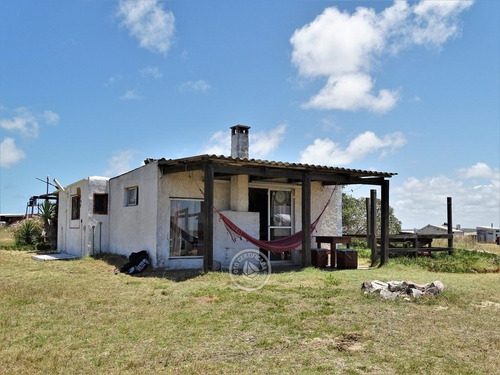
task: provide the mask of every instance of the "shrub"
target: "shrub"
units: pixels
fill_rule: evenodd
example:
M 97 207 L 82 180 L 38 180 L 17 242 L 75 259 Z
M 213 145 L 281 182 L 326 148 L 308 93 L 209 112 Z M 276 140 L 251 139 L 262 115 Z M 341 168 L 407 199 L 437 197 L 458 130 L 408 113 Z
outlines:
M 14 225 L 14 237 L 16 246 L 34 246 L 38 243 L 42 241 L 42 232 L 43 224 L 40 220 L 30 219 L 26 219 Z

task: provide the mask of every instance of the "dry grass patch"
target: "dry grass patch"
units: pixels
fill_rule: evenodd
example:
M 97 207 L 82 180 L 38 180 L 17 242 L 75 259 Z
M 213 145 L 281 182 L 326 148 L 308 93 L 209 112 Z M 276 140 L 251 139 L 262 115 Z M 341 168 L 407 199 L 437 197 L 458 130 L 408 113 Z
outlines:
M 114 273 L 115 267 L 111 259 L 46 262 L 32 261 L 29 253 L 0 251 L 1 272 L 0 277 L 0 360 L 4 374 L 211 374 L 322 374 L 326 373 L 365 374 L 411 373 L 432 374 L 465 373 L 492 374 L 500 367 L 500 314 L 494 304 L 500 303 L 497 274 L 456 274 L 432 273 L 419 268 L 393 264 L 380 269 L 326 272 L 313 269 L 272 275 L 269 284 L 257 292 L 249 293 L 235 289 L 227 273 L 171 275 L 159 272 L 149 272 L 137 277 Z M 360 292 L 361 282 L 374 279 L 385 280 L 411 280 L 422 283 L 440 279 L 448 288 L 436 298 L 425 298 L 415 301 L 386 301 Z

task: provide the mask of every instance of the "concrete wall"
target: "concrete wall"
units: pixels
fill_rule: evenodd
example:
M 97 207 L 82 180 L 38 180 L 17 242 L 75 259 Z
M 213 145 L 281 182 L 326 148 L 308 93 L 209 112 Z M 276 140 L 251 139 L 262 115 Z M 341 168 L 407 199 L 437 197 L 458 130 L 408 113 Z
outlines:
M 111 179 L 96 177 L 90 177 L 69 186 L 66 193 L 60 192 L 59 217 L 58 250 L 79 256 L 85 256 L 99 250 L 128 256 L 133 252 L 147 250 L 151 257 L 153 267 L 169 269 L 178 269 L 201 268 L 203 264 L 203 257 L 170 257 L 170 199 L 203 199 L 203 171 L 185 172 L 163 175 L 159 172 L 157 161 L 148 164 L 127 173 Z M 254 237 L 259 237 L 259 213 L 231 210 L 231 194 L 248 198 L 248 185 L 216 180 L 214 184 L 214 205 L 236 224 Z M 246 241 L 233 241 L 217 214 L 214 214 L 214 260 L 221 263 L 222 268 L 227 268 L 233 256 L 240 250 L 255 247 Z M 313 235 L 341 235 L 341 188 L 338 186 Z M 301 231 L 301 186 L 273 183 L 266 187 L 273 189 L 292 190 L 293 204 L 293 232 Z M 320 183 L 312 182 L 311 216 L 314 221 L 325 205 L 334 187 L 323 187 Z M 93 201 L 95 193 L 109 193 L 108 215 L 93 215 Z M 70 220 L 71 210 L 71 197 L 75 194 L 80 187 L 81 197 L 80 220 Z M 126 188 L 138 186 L 138 204 L 134 206 L 127 206 L 124 201 Z M 292 260 L 299 265 L 301 261 L 300 251 L 292 251 Z M 317 247 L 313 239 L 310 246 Z M 231 189 L 241 189 L 232 194 Z M 267 186 L 260 184 L 261 189 Z
M 181 269 L 202 268 L 203 262 L 202 257 L 170 257 L 170 199 L 204 199 L 202 192 L 204 188 L 203 177 L 203 171 L 196 171 L 191 173 L 184 172 L 164 175 L 160 177 L 158 205 L 157 216 L 158 214 L 157 249 L 156 257 L 157 259 L 157 267 L 169 269 Z M 214 186 L 214 205 L 220 210 L 225 210 L 229 209 L 230 203 L 230 182 L 222 181 L 215 181 Z M 218 222 L 219 218 L 215 213 L 214 223 Z M 215 257 L 215 246 L 214 248 L 214 259 Z
M 109 239 L 109 252 L 128 256 L 133 252 L 148 250 L 153 266 L 156 266 L 157 231 L 158 187 L 159 174 L 157 162 L 152 162 L 146 165 L 114 178 L 109 181 L 110 194 L 109 199 L 110 224 Z M 134 206 L 126 206 L 125 198 L 126 188 L 138 186 L 138 204 Z
M 215 261 L 220 262 L 222 269 L 228 269 L 232 258 L 240 251 L 244 249 L 258 249 L 258 247 L 244 240 L 237 239 L 233 241 L 226 228 L 223 222 L 219 220 L 217 213 L 214 218 L 214 241 L 213 248 Z M 254 238 L 259 238 L 259 213 L 251 212 L 227 211 L 221 211 L 225 216 L 239 227 L 243 229 Z
M 66 187 L 64 192 L 59 191 L 58 224 L 58 252 L 63 252 L 77 256 L 82 257 L 94 254 L 100 250 L 104 252 L 108 252 L 109 242 L 109 215 L 94 215 L 93 210 L 93 204 L 94 194 L 100 194 L 109 193 L 108 182 L 108 178 L 91 176 Z M 80 218 L 77 220 L 71 220 L 72 199 L 80 190 Z
M 500 236 L 500 228 L 484 227 L 477 227 L 477 242 L 487 242 L 494 243 L 496 239 L 496 236 Z
M 316 220 L 331 196 L 331 200 L 315 229 L 312 233 L 311 248 L 317 248 L 314 236 L 338 236 L 342 235 L 342 186 L 324 186 L 319 182 L 311 182 L 311 221 Z M 295 204 L 294 208 L 295 216 L 295 232 L 302 230 L 302 188 L 298 187 L 294 190 Z M 302 260 L 300 251 L 294 250 L 292 253 L 292 259 L 295 264 L 301 264 Z

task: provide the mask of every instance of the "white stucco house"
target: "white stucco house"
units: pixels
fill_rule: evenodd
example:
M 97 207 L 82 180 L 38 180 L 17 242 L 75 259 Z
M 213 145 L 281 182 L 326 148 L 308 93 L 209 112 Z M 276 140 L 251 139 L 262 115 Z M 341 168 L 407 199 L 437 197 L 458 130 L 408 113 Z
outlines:
M 214 207 L 252 237 L 262 240 L 280 239 L 302 230 L 302 247 L 281 253 L 266 253 L 273 262 L 310 265 L 311 247 L 316 246 L 312 236 L 342 236 L 341 209 L 342 184 L 364 184 L 381 186 L 383 206 L 388 208 L 388 180 L 394 173 L 381 172 L 249 159 L 249 127 L 242 125 L 231 126 L 232 145 L 231 156 L 201 155 L 179 159 L 147 159 L 141 167 L 112 178 L 89 177 L 59 189 L 58 251 L 80 256 L 104 252 L 126 255 L 143 250 L 149 251 L 153 267 L 165 269 L 202 269 L 227 268 L 233 256 L 240 250 L 258 247 L 244 240 L 233 240 Z M 312 234 L 310 226 L 331 198 L 320 220 Z M 388 223 L 383 231 L 388 231 Z

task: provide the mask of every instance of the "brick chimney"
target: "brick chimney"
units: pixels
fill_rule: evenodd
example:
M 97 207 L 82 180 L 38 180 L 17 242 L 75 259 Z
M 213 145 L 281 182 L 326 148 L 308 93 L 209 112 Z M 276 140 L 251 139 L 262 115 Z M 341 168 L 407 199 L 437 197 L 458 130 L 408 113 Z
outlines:
M 244 158 L 248 159 L 249 155 L 249 128 L 251 127 L 239 124 L 231 127 L 231 157 L 236 158 Z
M 232 211 L 247 212 L 249 203 L 248 196 L 248 175 L 235 175 L 231 177 L 230 200 L 230 207 Z M 236 125 L 231 128 L 231 157 L 236 158 L 249 159 L 249 126 L 241 125 Z

